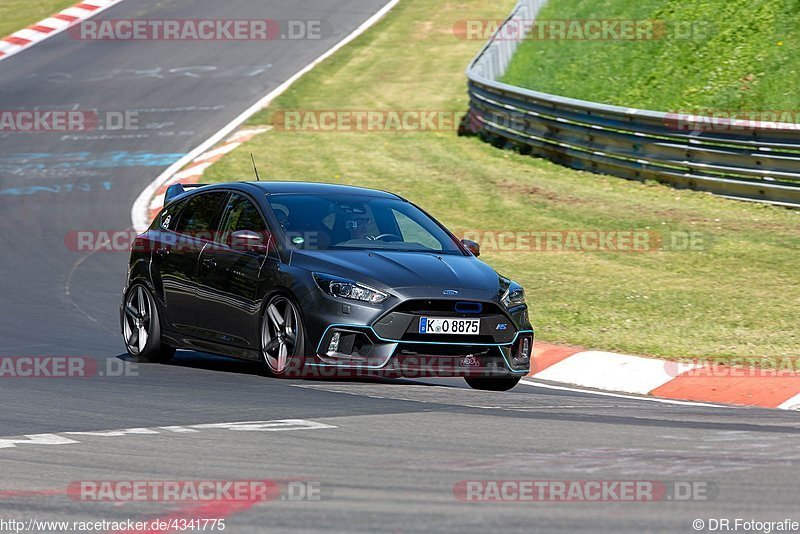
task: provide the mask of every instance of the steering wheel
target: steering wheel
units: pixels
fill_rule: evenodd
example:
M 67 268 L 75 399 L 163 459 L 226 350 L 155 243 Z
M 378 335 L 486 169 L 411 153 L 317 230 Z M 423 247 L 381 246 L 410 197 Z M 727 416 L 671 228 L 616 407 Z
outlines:
M 403 241 L 403 238 L 395 234 L 389 233 L 385 233 L 371 238 L 369 239 L 376 240 L 382 240 L 385 238 L 393 238 L 389 241 Z

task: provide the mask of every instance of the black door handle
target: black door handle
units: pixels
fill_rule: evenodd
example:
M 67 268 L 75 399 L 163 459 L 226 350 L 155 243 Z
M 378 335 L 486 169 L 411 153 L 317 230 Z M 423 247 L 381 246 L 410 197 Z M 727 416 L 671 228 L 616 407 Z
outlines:
M 214 259 L 210 258 L 207 258 L 202 261 L 204 267 L 209 268 L 207 269 L 212 269 L 216 268 L 217 264 L 217 263 Z
M 156 255 L 160 256 L 161 257 L 168 255 L 170 252 L 171 251 L 167 248 L 159 248 L 155 250 Z

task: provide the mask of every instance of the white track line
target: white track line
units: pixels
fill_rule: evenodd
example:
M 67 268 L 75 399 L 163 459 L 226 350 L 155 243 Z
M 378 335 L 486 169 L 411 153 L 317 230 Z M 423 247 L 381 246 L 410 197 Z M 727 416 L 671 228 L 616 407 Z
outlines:
M 789 399 L 785 401 L 777 407 L 780 409 L 794 411 L 800 411 L 800 394 L 798 394 Z
M 645 401 L 666 404 L 703 407 L 724 408 L 744 408 L 741 406 L 730 406 L 689 401 L 683 401 L 659 398 L 630 395 L 593 390 L 588 390 L 579 388 L 542 383 L 525 377 L 520 383 L 531 386 L 548 389 L 601 396 L 627 399 L 641 401 Z
M 253 115 L 264 108 L 275 98 L 284 92 L 298 79 L 340 49 L 358 37 L 389 12 L 400 0 L 392 0 L 338 43 L 328 50 L 250 107 L 228 124 L 168 168 L 144 189 L 134 203 L 131 212 L 131 218 L 134 229 L 138 232 L 144 231 L 150 224 L 149 207 L 151 199 L 162 185 L 168 181 L 179 170 L 222 140 Z

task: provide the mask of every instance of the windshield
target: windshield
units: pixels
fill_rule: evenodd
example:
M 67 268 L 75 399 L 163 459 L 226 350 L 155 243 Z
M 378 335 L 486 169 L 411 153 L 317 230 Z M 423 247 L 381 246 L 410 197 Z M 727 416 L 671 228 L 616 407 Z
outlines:
M 366 249 L 463 254 L 457 244 L 442 228 L 423 212 L 410 203 L 401 200 L 349 195 L 331 195 L 290 194 L 269 196 L 269 202 L 283 230 L 294 246 L 307 250 Z

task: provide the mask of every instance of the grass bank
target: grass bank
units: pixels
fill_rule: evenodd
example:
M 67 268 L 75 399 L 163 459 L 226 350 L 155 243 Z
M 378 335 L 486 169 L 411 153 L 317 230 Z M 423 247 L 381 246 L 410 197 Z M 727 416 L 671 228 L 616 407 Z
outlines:
M 707 0 L 688 2 L 684 0 L 571 0 L 567 2 L 550 2 L 538 17 L 540 21 L 577 21 L 614 19 L 652 21 L 664 32 L 655 31 L 651 40 L 603 40 L 559 39 L 529 40 L 522 44 L 505 77 L 506 82 L 546 92 L 597 102 L 665 111 L 752 110 L 787 111 L 798 110 L 797 86 L 800 81 L 800 56 L 796 53 L 800 44 L 800 3 L 780 0 Z
M 800 303 L 800 213 L 721 199 L 708 195 L 573 171 L 545 161 L 497 149 L 474 138 L 456 136 L 455 131 L 327 132 L 271 130 L 229 154 L 208 170 L 205 181 L 251 180 L 250 151 L 258 158 L 262 179 L 326 181 L 392 190 L 423 206 L 449 227 L 477 231 L 651 231 L 668 237 L 674 232 L 696 232 L 701 239 L 692 250 L 662 250 L 644 253 L 500 251 L 486 249 L 482 259 L 526 286 L 539 339 L 660 357 L 798 357 L 797 307 Z M 509 12 L 514 2 L 404 0 L 386 19 L 302 79 L 249 123 L 271 125 L 275 112 L 305 110 L 465 110 L 467 105 L 464 68 L 482 43 L 454 38 L 453 23 L 466 18 L 496 18 Z
M 3 0 L 0 3 L 0 38 L 4 37 L 16 31 L 38 22 L 72 5 L 79 3 L 75 0 Z

